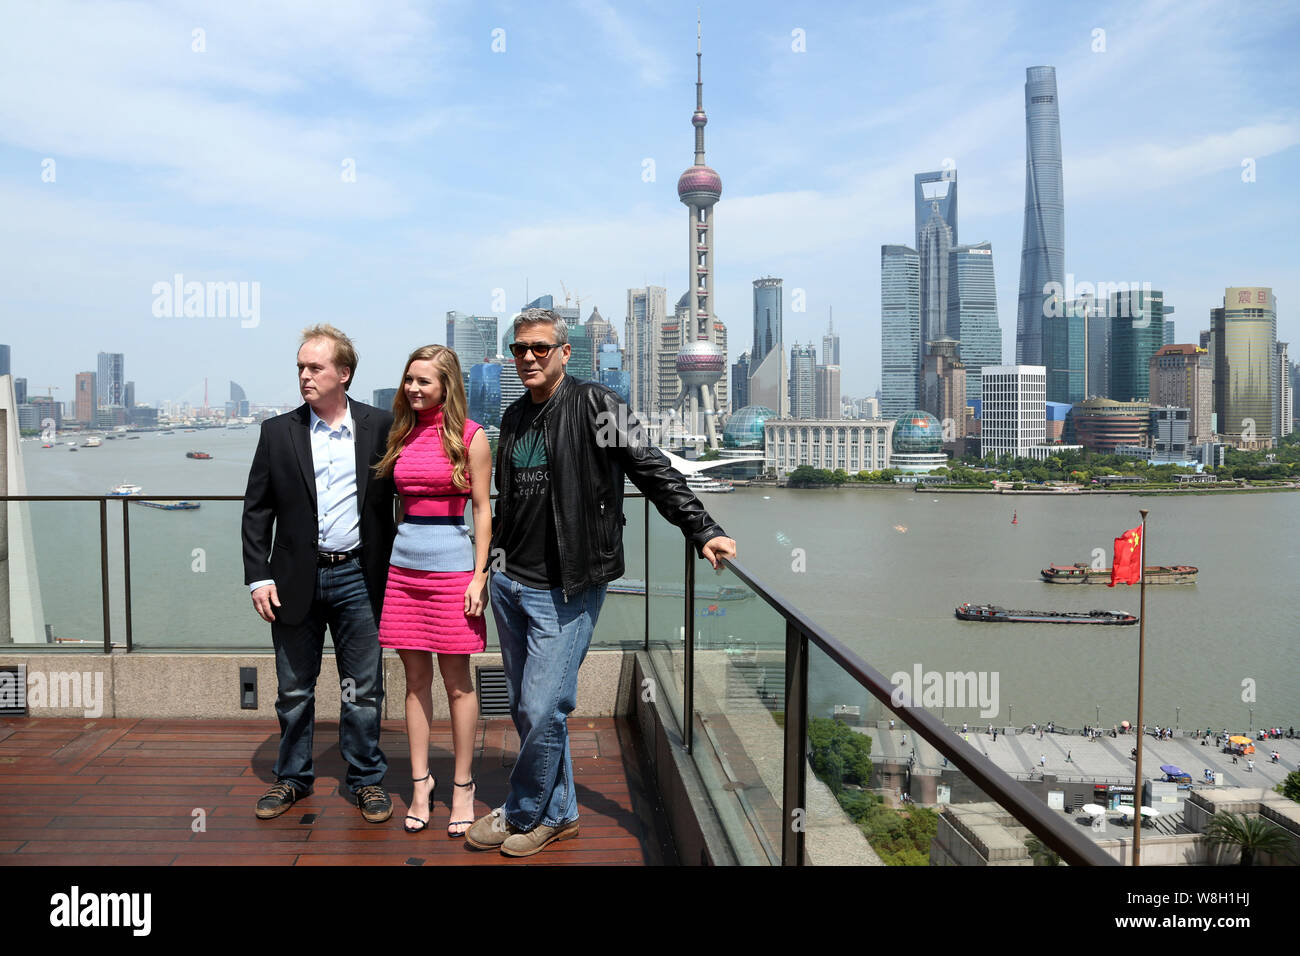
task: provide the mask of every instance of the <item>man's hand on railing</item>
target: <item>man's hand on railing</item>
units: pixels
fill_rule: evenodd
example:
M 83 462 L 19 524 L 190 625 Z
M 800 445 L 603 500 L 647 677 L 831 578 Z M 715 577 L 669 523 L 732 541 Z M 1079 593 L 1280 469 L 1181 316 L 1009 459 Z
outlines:
M 277 608 L 281 606 L 275 584 L 269 584 L 254 590 L 251 595 L 254 606 L 258 614 L 267 622 L 275 622 L 275 617 L 272 606 Z
M 703 557 L 710 562 L 711 566 L 716 570 L 720 568 L 719 557 L 734 558 L 737 554 L 735 541 L 729 537 L 717 536 L 705 543 L 701 549 Z

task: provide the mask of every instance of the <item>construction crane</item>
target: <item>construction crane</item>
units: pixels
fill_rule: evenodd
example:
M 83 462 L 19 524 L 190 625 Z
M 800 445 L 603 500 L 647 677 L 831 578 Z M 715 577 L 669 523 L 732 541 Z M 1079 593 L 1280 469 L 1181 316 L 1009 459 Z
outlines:
M 52 391 L 46 396 L 34 396 L 37 397 L 45 397 L 53 399 L 52 390 L 60 390 L 62 387 L 55 385 L 33 385 L 32 388 L 37 388 L 44 387 Z

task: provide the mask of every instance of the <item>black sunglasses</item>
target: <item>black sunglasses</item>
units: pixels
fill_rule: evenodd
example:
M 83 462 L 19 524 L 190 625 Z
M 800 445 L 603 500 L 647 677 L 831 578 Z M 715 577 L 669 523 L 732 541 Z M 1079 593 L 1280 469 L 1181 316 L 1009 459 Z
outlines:
M 515 342 L 508 347 L 515 358 L 523 358 L 527 352 L 531 350 L 535 357 L 540 360 L 545 359 L 551 350 L 561 348 L 561 345 L 544 343 L 529 344 Z

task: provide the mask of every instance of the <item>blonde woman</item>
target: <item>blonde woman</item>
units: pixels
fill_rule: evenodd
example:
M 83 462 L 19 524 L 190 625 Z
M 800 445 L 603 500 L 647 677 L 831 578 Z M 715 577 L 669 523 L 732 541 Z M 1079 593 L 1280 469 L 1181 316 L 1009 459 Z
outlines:
M 483 651 L 486 639 L 485 604 L 491 523 L 489 442 L 480 425 L 466 418 L 466 399 L 458 358 L 450 348 L 433 344 L 411 352 L 393 406 L 394 423 L 388 437 L 387 453 L 375 467 L 377 476 L 393 475 L 403 508 L 393 548 L 379 632 L 380 646 L 396 649 L 404 665 L 407 687 L 405 709 L 414 791 L 404 828 L 413 834 L 425 829 L 431 818 L 433 796 L 437 783 L 428 766 L 429 734 L 432 711 L 432 656 L 436 653 L 451 712 L 454 761 L 449 837 L 462 836 L 474 820 L 473 744 L 478 702 L 470 673 L 469 654 Z M 475 533 L 472 542 L 464 518 L 466 502 L 472 500 Z

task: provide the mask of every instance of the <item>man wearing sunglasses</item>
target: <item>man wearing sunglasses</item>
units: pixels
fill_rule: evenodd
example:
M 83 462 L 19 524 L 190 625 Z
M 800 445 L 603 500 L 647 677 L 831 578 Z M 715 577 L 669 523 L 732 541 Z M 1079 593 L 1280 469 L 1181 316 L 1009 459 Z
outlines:
M 465 836 L 473 848 L 499 850 L 511 857 L 531 856 L 554 842 L 578 836 L 578 810 L 566 718 L 576 705 L 577 679 L 609 582 L 623 575 L 623 478 L 625 473 L 668 520 L 681 529 L 713 567 L 736 554 L 735 542 L 715 523 L 664 454 L 648 443 L 645 431 L 611 390 L 597 383 L 575 381 L 564 373 L 571 352 L 564 320 L 552 310 L 527 309 L 514 319 L 511 352 L 526 393 L 503 413 L 494 477 L 499 494 L 493 525 L 491 599 L 509 691 L 510 710 L 521 742 L 505 804 L 477 821 Z

